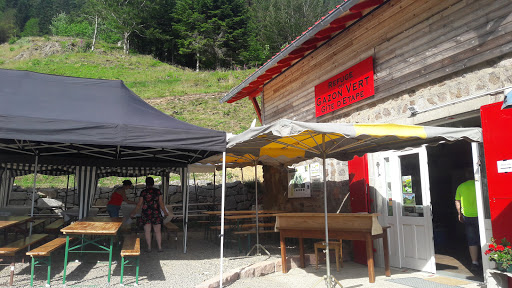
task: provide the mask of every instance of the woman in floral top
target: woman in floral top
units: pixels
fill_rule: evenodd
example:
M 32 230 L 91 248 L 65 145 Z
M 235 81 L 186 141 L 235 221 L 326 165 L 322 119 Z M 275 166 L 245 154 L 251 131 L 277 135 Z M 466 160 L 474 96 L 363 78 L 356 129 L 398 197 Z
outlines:
M 136 208 L 132 211 L 131 216 L 134 217 L 136 212 L 142 207 L 141 220 L 144 225 L 145 236 L 147 244 L 147 252 L 151 252 L 151 227 L 152 225 L 156 238 L 159 252 L 162 252 L 161 239 L 161 226 L 163 219 L 162 212 L 167 218 L 168 214 L 165 208 L 161 191 L 158 189 L 153 187 L 154 183 L 154 179 L 151 177 L 146 177 L 146 189 L 142 190 Z

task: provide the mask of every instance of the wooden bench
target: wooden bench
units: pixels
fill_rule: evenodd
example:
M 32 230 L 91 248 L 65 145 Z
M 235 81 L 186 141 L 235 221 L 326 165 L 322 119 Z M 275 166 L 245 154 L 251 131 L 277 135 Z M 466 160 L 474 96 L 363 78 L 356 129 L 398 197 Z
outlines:
M 63 219 L 58 219 L 53 222 L 47 225 L 46 224 L 45 231 L 49 234 L 59 234 L 60 232 L 60 228 L 65 225 L 63 224 L 65 223 Z
M 31 256 L 31 272 L 30 285 L 33 286 L 34 270 L 36 266 L 44 266 L 39 263 L 46 265 L 48 267 L 47 278 L 47 287 L 51 286 L 50 285 L 51 260 L 51 253 L 58 249 L 66 244 L 66 238 L 58 238 L 46 243 L 39 247 L 29 251 L 25 254 L 28 256 Z M 68 240 L 73 240 L 73 237 Z
M 39 242 L 48 237 L 48 234 L 34 234 L 24 238 L 11 243 L 5 246 L 0 248 L 0 257 L 3 258 L 7 257 L 11 258 L 11 262 L 10 266 L 11 271 L 9 283 L 9 286 L 12 286 L 14 277 L 14 269 L 16 261 L 16 257 L 17 253 L 26 248 Z
M 124 286 L 123 282 L 124 268 L 126 266 L 135 266 L 133 265 L 126 265 L 130 261 L 124 257 L 136 257 L 136 285 L 138 285 L 139 262 L 140 254 L 140 239 L 135 235 L 130 235 L 125 238 L 123 244 L 121 252 L 121 271 L 120 282 L 121 286 Z
M 179 230 L 180 230 L 178 226 L 171 222 L 164 222 L 162 226 L 164 228 L 167 235 L 167 239 L 169 240 L 169 236 L 171 232 L 175 233 L 176 250 L 177 248 L 178 234 Z

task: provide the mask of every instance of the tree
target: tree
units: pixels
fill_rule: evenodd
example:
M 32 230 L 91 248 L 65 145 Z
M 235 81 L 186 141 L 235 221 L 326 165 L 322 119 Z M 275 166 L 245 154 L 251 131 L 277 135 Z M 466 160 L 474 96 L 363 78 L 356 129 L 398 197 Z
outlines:
M 100 18 L 103 18 L 110 27 L 122 35 L 123 41 L 124 54 L 128 54 L 130 47 L 129 38 L 132 33 L 135 32 L 142 35 L 142 30 L 144 25 L 141 20 L 146 12 L 152 7 L 150 1 L 142 0 L 89 0 L 91 5 L 96 8 L 101 13 Z
M 177 42 L 180 54 L 190 55 L 193 54 L 196 61 L 196 71 L 199 70 L 201 62 L 204 67 L 214 67 L 218 69 L 222 67 L 231 66 L 235 63 L 241 63 L 240 56 L 242 52 L 247 50 L 249 46 L 248 41 L 250 34 L 248 28 L 249 17 L 246 2 L 243 0 L 219 0 L 215 1 L 207 0 L 178 0 L 176 4 L 176 8 L 174 12 L 175 24 L 175 29 L 178 33 L 178 37 Z
M 174 13 L 174 17 L 176 20 L 175 28 L 180 37 L 177 41 L 180 54 L 193 54 L 196 61 L 195 70 L 199 71 L 201 58 L 202 60 L 206 51 L 206 46 L 208 29 L 205 16 L 206 6 L 205 0 L 178 0 L 176 6 Z
M 39 24 L 39 19 L 35 18 L 32 18 L 27 21 L 21 34 L 22 37 L 34 36 L 38 36 L 40 35 Z
M 12 37 L 16 37 L 18 35 L 16 35 L 18 30 L 16 24 L 15 13 L 16 13 L 15 9 L 10 8 L 12 9 L 7 9 L 2 13 L 0 13 L 0 44 L 6 42 Z
M 329 11 L 338 5 L 340 1 L 328 0 L 253 0 L 250 7 L 251 23 L 256 34 L 257 43 L 263 46 L 268 45 L 271 54 L 277 53 L 285 46 L 299 36 Z
M 144 35 L 134 34 L 131 42 L 131 46 L 140 53 L 150 54 L 164 62 L 168 62 L 175 63 L 177 54 L 176 43 L 177 33 L 174 28 L 174 24 L 175 20 L 172 12 L 176 5 L 176 0 L 152 0 L 152 9 L 149 9 L 142 20 L 144 24 Z

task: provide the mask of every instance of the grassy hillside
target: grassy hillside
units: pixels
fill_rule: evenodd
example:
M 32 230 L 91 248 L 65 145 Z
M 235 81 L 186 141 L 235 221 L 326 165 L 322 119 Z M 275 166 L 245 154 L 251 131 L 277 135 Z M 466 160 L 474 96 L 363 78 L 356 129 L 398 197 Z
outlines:
M 144 100 L 165 113 L 185 122 L 212 129 L 236 133 L 246 130 L 256 116 L 252 104 L 247 100 L 229 104 L 219 103 L 219 99 L 233 87 L 242 81 L 255 70 L 227 71 L 207 71 L 195 72 L 189 69 L 166 64 L 146 55 L 124 55 L 121 47 L 99 44 L 94 52 L 88 51 L 80 39 L 56 37 L 32 37 L 19 39 L 16 43 L 0 45 L 0 68 L 6 69 L 25 70 L 44 73 L 68 76 L 117 80 L 123 80 L 126 85 Z M 66 187 L 66 177 L 53 177 L 38 175 L 38 187 Z M 28 175 L 16 178 L 16 185 L 32 186 L 33 176 Z M 111 186 L 120 182 L 115 176 L 100 180 L 100 186 Z M 240 173 L 233 171 L 227 174 L 229 180 L 241 180 Z M 246 180 L 253 172 L 249 166 L 245 174 Z
M 249 127 L 251 122 L 256 116 L 251 103 L 247 101 L 241 101 L 231 104 L 217 102 L 223 95 L 250 75 L 255 70 L 225 71 L 207 71 L 195 72 L 187 68 L 177 67 L 163 63 L 147 55 L 123 55 L 121 47 L 99 44 L 94 52 L 87 51 L 83 41 L 79 39 L 55 37 L 33 37 L 20 39 L 16 43 L 0 45 L 0 68 L 32 71 L 36 72 L 68 76 L 117 80 L 123 80 L 125 84 L 139 96 L 163 112 L 181 120 L 203 127 L 235 133 L 240 133 Z

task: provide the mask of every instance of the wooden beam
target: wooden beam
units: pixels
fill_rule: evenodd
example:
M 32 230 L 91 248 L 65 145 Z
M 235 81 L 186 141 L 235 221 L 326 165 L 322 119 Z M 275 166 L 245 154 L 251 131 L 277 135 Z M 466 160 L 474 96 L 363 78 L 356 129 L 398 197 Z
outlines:
M 258 118 L 260 122 L 261 125 L 262 123 L 261 110 L 258 103 L 256 99 L 256 97 L 250 97 L 250 99 L 253 104 L 255 110 L 257 114 Z

